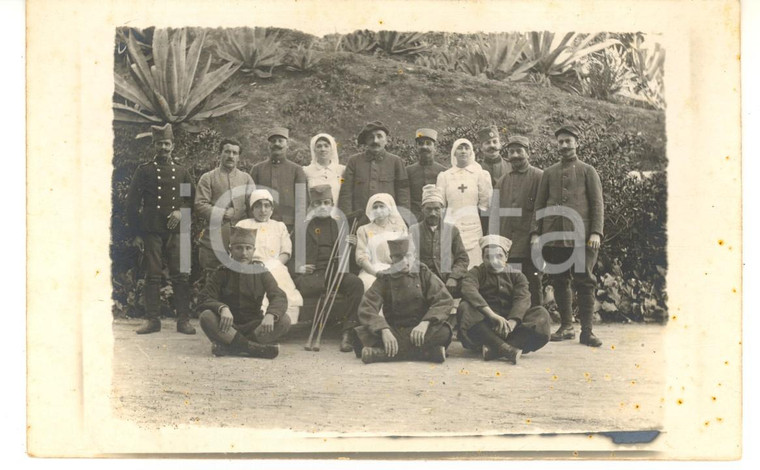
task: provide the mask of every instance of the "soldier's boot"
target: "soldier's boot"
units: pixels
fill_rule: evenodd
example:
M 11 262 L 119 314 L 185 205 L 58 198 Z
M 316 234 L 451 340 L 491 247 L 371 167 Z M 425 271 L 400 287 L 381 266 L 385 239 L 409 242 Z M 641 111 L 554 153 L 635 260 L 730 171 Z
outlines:
M 522 351 L 504 342 L 498 348 L 494 348 L 483 345 L 483 357 L 484 361 L 494 360 L 500 358 L 504 358 L 512 364 L 516 364 L 522 353 Z
M 186 280 L 178 280 L 173 281 L 175 308 L 177 312 L 177 332 L 184 334 L 191 335 L 197 334 L 195 328 L 190 324 L 189 319 L 190 285 Z
M 213 342 L 211 350 L 212 354 L 217 357 L 221 357 L 235 354 L 229 345 Z
M 580 343 L 592 347 L 600 347 L 603 343 L 592 333 L 592 323 L 594 303 L 594 294 L 592 290 L 583 289 L 578 291 L 578 298 L 579 316 L 581 324 L 581 333 L 579 339 Z
M 240 333 L 236 333 L 235 337 L 229 347 L 232 352 L 239 356 L 272 359 L 276 358 L 279 353 L 279 344 L 263 344 L 252 341 L 250 341 Z
M 146 315 L 140 327 L 136 331 L 137 334 L 148 334 L 161 331 L 161 323 L 159 318 L 160 304 L 160 300 L 159 285 L 157 281 L 146 279 L 144 287 L 144 298 L 146 309 Z
M 388 362 L 394 359 L 386 355 L 384 348 L 376 347 L 365 347 L 362 349 L 362 353 L 361 360 L 366 364 L 378 362 Z
M 341 340 L 340 345 L 340 352 L 349 352 L 354 351 L 354 333 L 352 329 L 348 329 L 343 331 Z
M 575 332 L 573 327 L 572 306 L 572 294 L 568 284 L 556 284 L 554 287 L 555 300 L 557 304 L 561 320 L 561 324 L 557 331 L 551 335 L 550 340 L 555 341 L 571 340 L 575 338 Z
M 425 361 L 436 363 L 441 363 L 445 362 L 446 356 L 446 348 L 443 346 L 437 346 L 433 347 L 426 348 L 420 351 L 418 355 L 419 359 Z

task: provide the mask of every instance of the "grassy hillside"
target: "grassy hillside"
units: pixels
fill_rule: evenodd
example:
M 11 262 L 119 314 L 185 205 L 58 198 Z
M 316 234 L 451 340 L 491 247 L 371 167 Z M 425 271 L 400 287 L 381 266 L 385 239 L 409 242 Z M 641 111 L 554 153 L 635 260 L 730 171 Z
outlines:
M 639 135 L 646 144 L 644 150 L 632 159 L 635 166 L 642 170 L 665 169 L 665 113 L 572 95 L 558 89 L 530 84 L 503 82 L 473 77 L 459 73 L 439 71 L 387 58 L 342 52 L 326 53 L 311 73 L 278 71 L 269 80 L 237 74 L 228 85 L 245 84 L 236 99 L 249 102 L 242 110 L 203 123 L 222 134 L 238 136 L 246 147 L 243 158 L 244 166 L 267 157 L 265 131 L 274 124 L 291 128 L 291 159 L 305 164 L 309 159 L 308 143 L 311 137 L 320 131 L 332 134 L 337 139 L 342 162 L 358 149 L 355 136 L 366 121 L 379 119 L 391 129 L 391 150 L 407 158 L 411 152 L 414 131 L 420 127 L 429 127 L 455 134 L 454 128 L 494 123 L 506 134 L 524 134 L 537 144 L 535 148 L 551 149 L 552 132 L 561 122 L 572 121 L 583 126 L 603 122 L 608 130 Z M 439 158 L 448 165 L 449 144 L 460 135 L 447 135 L 442 139 Z M 187 155 L 191 161 L 214 156 Z M 140 142 L 137 146 L 147 148 L 147 142 Z M 135 134 L 145 128 L 135 128 Z

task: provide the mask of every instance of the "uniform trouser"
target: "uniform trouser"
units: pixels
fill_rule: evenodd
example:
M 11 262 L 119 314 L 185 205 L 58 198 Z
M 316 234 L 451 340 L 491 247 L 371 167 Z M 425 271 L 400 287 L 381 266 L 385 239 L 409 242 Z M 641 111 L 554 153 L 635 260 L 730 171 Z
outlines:
M 274 343 L 288 332 L 291 325 L 289 315 L 283 314 L 275 321 L 273 331 L 267 333 L 262 330 L 261 323 L 263 318 L 250 321 L 250 322 L 240 325 L 233 323 L 232 327 L 225 332 L 220 331 L 220 315 L 210 310 L 204 310 L 200 316 L 200 325 L 207 337 L 214 343 L 228 345 L 232 343 L 238 332 L 249 340 L 264 344 L 269 344 Z
M 548 343 L 550 336 L 550 317 L 548 311 L 543 306 L 536 306 L 530 308 L 524 315 L 522 320 L 513 331 L 504 337 L 496 333 L 487 319 L 480 321 L 469 327 L 466 331 L 460 330 L 459 338 L 466 349 L 478 350 L 484 345 L 497 349 L 504 342 L 526 353 L 538 350 Z M 474 316 L 477 309 L 468 302 L 463 300 L 459 303 L 458 316 L 467 315 Z
M 355 328 L 358 324 L 358 318 L 357 314 L 359 305 L 363 297 L 364 289 L 363 282 L 355 275 L 345 272 L 337 292 L 347 297 L 347 305 L 345 311 L 341 312 L 331 312 L 332 323 L 340 323 L 342 331 L 344 331 Z M 327 292 L 325 273 L 324 269 L 312 273 L 299 276 L 294 280 L 297 288 L 301 293 L 304 298 L 309 297 L 318 297 Z
M 417 326 L 389 326 L 389 329 L 396 339 L 398 343 L 398 352 L 394 359 L 399 361 L 420 359 L 423 360 L 426 353 L 437 347 L 443 346 L 447 348 L 451 342 L 452 334 L 451 326 L 445 322 L 430 325 L 425 335 L 423 345 L 420 347 L 414 345 L 411 340 L 411 332 Z M 360 326 L 355 329 L 361 347 L 384 347 L 381 334 L 380 332 L 376 333 L 371 332 L 366 326 Z
M 520 264 L 521 266 L 521 272 L 527 277 L 529 284 L 529 288 L 531 295 L 531 306 L 543 306 L 543 298 L 542 273 L 534 264 L 530 256 L 524 258 L 509 258 L 509 263 Z
M 143 235 L 144 245 L 145 293 L 146 315 L 147 319 L 155 319 L 159 317 L 160 311 L 160 289 L 163 273 L 163 257 L 166 256 L 173 290 L 174 306 L 176 310 L 178 320 L 188 320 L 190 311 L 189 307 L 190 297 L 189 274 L 179 272 L 180 260 L 180 249 L 179 234 L 168 234 L 148 233 Z
M 571 326 L 573 319 L 571 282 L 577 294 L 578 312 L 582 330 L 592 331 L 592 319 L 595 300 L 595 289 L 597 280 L 592 271 L 597 261 L 598 250 L 586 246 L 582 264 L 578 266 L 572 265 L 561 273 L 549 274 L 550 281 L 555 291 L 555 297 L 563 326 Z M 564 247 L 544 246 L 543 251 L 543 256 L 547 263 L 560 264 L 568 260 L 573 253 L 573 247 Z

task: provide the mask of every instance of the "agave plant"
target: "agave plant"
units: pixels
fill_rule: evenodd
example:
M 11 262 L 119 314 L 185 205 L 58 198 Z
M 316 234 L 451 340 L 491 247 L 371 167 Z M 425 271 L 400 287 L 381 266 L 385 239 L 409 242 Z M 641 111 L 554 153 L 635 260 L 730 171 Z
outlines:
M 401 33 L 394 31 L 380 31 L 377 35 L 377 46 L 388 55 L 411 56 L 418 55 L 429 51 L 430 47 L 423 43 L 424 33 L 415 32 L 413 33 Z
M 296 50 L 289 53 L 285 61 L 287 69 L 294 71 L 304 72 L 311 71 L 321 59 L 317 56 L 311 46 L 305 48 L 302 44 L 298 46 Z
M 375 35 L 372 31 L 366 30 L 360 30 L 347 34 L 341 37 L 337 47 L 341 50 L 356 53 L 368 53 L 373 51 L 377 45 Z
M 458 51 L 449 52 L 441 50 L 428 55 L 418 55 L 415 60 L 415 64 L 425 67 L 437 70 L 454 71 L 457 69 L 457 65 L 459 61 L 459 55 Z
M 171 34 L 165 29 L 157 29 L 152 37 L 153 64 L 148 64 L 132 34 L 128 39 L 128 50 L 131 61 L 131 81 L 114 73 L 115 93 L 127 100 L 127 104 L 113 103 L 115 121 L 143 123 L 167 123 L 180 124 L 190 130 L 196 130 L 190 121 L 199 121 L 229 113 L 245 106 L 245 102 L 226 103 L 239 88 L 231 88 L 214 96 L 210 96 L 236 72 L 239 66 L 228 62 L 210 73 L 211 56 L 207 60 L 204 66 L 198 67 L 205 35 L 201 30 L 187 49 L 187 32 L 182 29 Z
M 631 53 L 632 72 L 635 76 L 635 80 L 637 84 L 634 93 L 644 97 L 646 101 L 656 108 L 661 109 L 665 108 L 664 93 L 664 71 L 665 51 L 658 42 L 654 44 L 654 48 L 651 53 L 643 38 L 637 37 L 630 49 Z
M 221 58 L 228 61 L 241 64 L 241 72 L 246 73 L 251 73 L 260 78 L 270 78 L 274 68 L 281 65 L 285 53 L 281 51 L 277 33 L 271 34 L 264 28 L 254 28 L 247 27 L 230 30 L 226 30 L 216 48 L 216 54 Z
M 523 53 L 529 43 L 523 35 L 514 33 L 502 33 L 484 38 L 482 37 L 475 41 L 467 43 L 461 50 L 458 65 L 461 70 L 475 76 L 484 75 L 492 79 L 514 81 L 522 80 L 526 78 L 529 70 L 533 67 L 535 61 L 523 59 Z
M 613 46 L 598 53 L 590 55 L 585 66 L 586 70 L 582 75 L 582 86 L 584 94 L 598 99 L 609 100 L 615 95 L 630 89 L 634 75 L 628 68 L 625 61 L 625 53 L 620 46 Z
M 548 78 L 554 85 L 569 91 L 580 92 L 579 79 L 574 69 L 582 58 L 592 53 L 602 50 L 619 43 L 617 39 L 604 39 L 595 43 L 600 34 L 589 35 L 584 38 L 573 32 L 567 33 L 560 38 L 553 33 L 545 31 L 530 33 L 529 47 L 524 50 L 526 60 L 535 62 L 530 71 L 535 74 L 540 74 Z

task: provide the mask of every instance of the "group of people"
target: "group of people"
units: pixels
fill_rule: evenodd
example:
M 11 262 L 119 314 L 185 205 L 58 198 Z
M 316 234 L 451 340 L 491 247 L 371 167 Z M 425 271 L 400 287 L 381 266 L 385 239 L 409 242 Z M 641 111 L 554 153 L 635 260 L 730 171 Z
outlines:
M 126 200 L 128 221 L 144 259 L 146 315 L 138 335 L 161 331 L 159 294 L 165 257 L 173 287 L 178 333 L 195 334 L 190 318 L 189 270 L 183 261 L 183 234 L 188 235 L 192 210 L 205 221 L 199 240 L 199 261 L 206 279 L 197 307 L 201 328 L 212 343 L 212 354 L 275 358 L 279 341 L 297 319 L 305 298 L 323 297 L 331 287 L 344 299 L 330 317 L 341 329 L 340 351 L 353 352 L 366 363 L 395 360 L 444 361 L 455 329 L 463 347 L 480 353 L 485 361 L 503 358 L 514 364 L 522 354 L 540 349 L 550 341 L 574 340 L 572 286 L 576 291 L 581 343 L 595 348 L 603 344 L 592 332 L 595 278 L 592 272 L 602 238 L 604 216 L 601 183 L 595 169 L 577 158 L 579 129 L 565 124 L 555 132 L 560 160 L 543 171 L 530 164 L 530 142 L 525 136 L 511 136 L 507 143 L 507 161 L 501 157 L 502 143 L 495 125 L 479 131 L 476 146 L 465 138 L 452 144 L 450 169 L 436 162 L 438 132 L 424 128 L 414 133 L 417 162 L 406 167 L 401 158 L 385 150 L 390 130 L 380 121 L 367 123 L 357 136 L 364 151 L 348 158 L 345 166 L 339 163 L 336 139 L 322 132 L 311 139 L 311 163 L 304 168 L 288 159 L 289 130 L 278 126 L 268 133 L 269 158 L 255 165 L 249 174 L 238 168 L 242 144 L 231 138 L 221 140 L 219 167 L 202 175 L 196 186 L 186 170 L 172 160 L 174 141 L 171 125 L 151 127 L 156 158 L 137 167 Z M 542 274 L 548 271 L 563 324 L 552 335 L 548 311 L 543 307 Z M 331 283 L 336 258 L 350 252 L 354 262 L 338 283 Z M 476 149 L 483 155 L 478 164 Z M 305 187 L 306 199 L 298 194 Z

